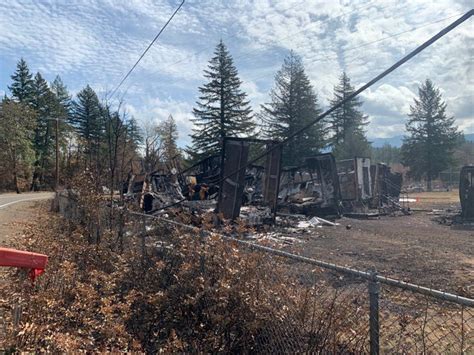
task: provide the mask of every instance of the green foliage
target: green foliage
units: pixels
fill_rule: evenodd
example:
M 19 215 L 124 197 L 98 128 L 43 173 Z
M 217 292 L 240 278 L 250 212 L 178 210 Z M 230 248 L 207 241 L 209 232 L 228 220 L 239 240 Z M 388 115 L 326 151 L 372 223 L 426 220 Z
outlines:
M 337 109 L 330 115 L 329 122 L 331 133 L 332 131 L 331 143 L 333 147 L 333 152 L 338 159 L 347 159 L 356 156 L 366 157 L 370 155 L 370 145 L 366 138 L 364 128 L 368 123 L 368 118 L 360 109 L 363 103 L 358 97 L 350 100 Z M 332 107 L 350 95 L 355 91 L 354 87 L 350 84 L 350 80 L 345 72 L 341 75 L 339 84 L 334 87 L 334 96 L 330 103 Z
M 99 163 L 100 144 L 104 136 L 104 122 L 102 108 L 97 95 L 91 87 L 88 85 L 77 94 L 77 99 L 73 104 L 72 122 L 79 139 L 86 158 L 86 166 L 90 168 Z
M 321 112 L 315 92 L 305 72 L 301 58 L 292 52 L 285 59 L 281 69 L 276 74 L 274 87 L 270 93 L 271 102 L 263 105 L 260 117 L 264 123 L 263 132 L 267 138 L 275 140 L 285 140 L 295 132 L 315 119 Z M 283 165 L 297 165 L 303 162 L 304 158 L 318 153 L 325 145 L 325 134 L 323 125 L 318 123 L 288 142 L 283 151 Z
M 159 133 L 162 144 L 163 158 L 165 162 L 170 162 L 174 158 L 180 153 L 177 145 L 178 133 L 177 126 L 175 120 L 171 114 L 167 119 L 160 124 L 159 128 Z
M 31 101 L 31 106 L 37 113 L 37 119 L 34 137 L 34 147 L 36 160 L 35 162 L 36 170 L 35 174 L 39 177 L 40 181 L 42 181 L 45 171 L 51 171 L 54 163 L 54 149 L 55 135 L 54 131 L 55 119 L 58 118 L 59 103 L 55 95 L 50 89 L 41 74 L 37 73 L 34 78 L 33 85 L 33 95 Z
M 393 146 L 386 142 L 382 147 L 372 147 L 371 154 L 371 158 L 374 163 L 386 163 L 384 164 L 401 163 L 401 149 L 397 147 Z
M 431 80 L 427 79 L 420 87 L 418 93 L 418 98 L 414 98 L 414 103 L 410 108 L 409 118 L 406 124 L 406 129 L 408 134 L 404 139 L 402 149 L 402 160 L 405 165 L 410 167 L 410 174 L 418 179 L 426 178 L 429 190 L 431 187 L 431 180 L 453 163 L 453 152 L 459 141 L 461 134 L 455 125 L 454 117 L 447 116 L 446 111 L 446 104 L 442 99 L 439 89 L 435 87 Z
M 30 109 L 35 125 L 25 125 L 31 130 L 28 134 L 29 146 L 35 154 L 27 154 L 28 159 L 21 158 L 21 167 L 26 172 L 33 171 L 31 189 L 45 188 L 54 184 L 56 156 L 56 141 L 58 145 L 58 159 L 60 184 L 84 169 L 89 169 L 98 177 L 94 180 L 98 185 L 108 180 L 105 174 L 111 175 L 112 185 L 117 186 L 123 174 L 123 169 L 131 168 L 133 160 L 137 160 L 138 156 L 137 151 L 141 141 L 140 131 L 136 122 L 133 118 L 129 120 L 120 113 L 120 107 L 114 110 L 101 104 L 94 90 L 88 86 L 78 93 L 77 101 L 73 101 L 65 85 L 59 76 L 49 85 L 39 72 L 33 78 L 25 61 L 22 59 L 18 62 L 16 71 L 11 77 L 13 81 L 9 88 L 13 97 L 9 101 L 5 94 L 5 102 L 15 102 L 23 104 L 23 109 Z M 5 168 L 0 171 L 0 187 L 7 186 L 4 182 L 10 178 L 6 163 Z M 3 127 L 7 121 L 3 120 L 0 129 L 10 132 L 11 127 Z
M 12 97 L 19 102 L 29 104 L 32 99 L 34 90 L 33 85 L 32 75 L 29 70 L 27 64 L 22 57 L 17 64 L 17 69 L 15 73 L 10 77 L 13 81 L 12 85 L 8 87 L 12 94 Z
M 136 149 L 137 149 L 143 141 L 143 134 L 135 118 L 131 117 L 126 123 L 127 133 L 128 138 L 135 150 Z
M 204 70 L 204 77 L 209 81 L 199 88 L 200 95 L 193 112 L 195 119 L 193 119 L 195 126 L 191 135 L 193 145 L 187 150 L 193 159 L 196 160 L 221 152 L 222 138 L 226 136 L 242 137 L 251 136 L 255 126 L 252 120 L 251 109 L 249 103 L 246 99 L 247 95 L 239 88 L 242 82 L 238 77 L 238 73 L 232 58 L 222 40 L 216 48 L 214 57 L 210 60 L 208 69 Z
M 11 100 L 5 99 L 0 103 L 0 160 L 2 163 L 0 165 L 3 175 L 9 175 L 17 192 L 20 191 L 19 179 L 29 177 L 31 164 L 34 158 L 34 153 L 32 141 L 32 132 L 35 126 L 35 112 L 28 106 L 19 102 L 15 102 Z

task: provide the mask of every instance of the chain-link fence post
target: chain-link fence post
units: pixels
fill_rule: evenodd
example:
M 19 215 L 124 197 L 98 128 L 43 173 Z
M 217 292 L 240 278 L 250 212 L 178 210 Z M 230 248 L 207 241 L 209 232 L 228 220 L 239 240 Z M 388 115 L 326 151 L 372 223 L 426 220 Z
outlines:
M 200 271 L 202 275 L 204 274 L 205 270 L 205 240 L 206 236 L 207 236 L 205 231 L 201 229 L 199 233 L 200 243 L 200 249 L 201 247 L 200 254 Z
M 142 261 L 144 264 L 146 260 L 146 238 L 148 231 L 147 232 L 146 216 L 142 216 L 144 217 L 141 219 L 142 226 L 141 241 Z
M 379 355 L 379 301 L 380 285 L 377 279 L 377 275 L 375 271 L 371 271 L 371 277 L 368 283 L 369 300 L 370 308 L 369 316 L 370 336 L 370 351 L 371 355 Z

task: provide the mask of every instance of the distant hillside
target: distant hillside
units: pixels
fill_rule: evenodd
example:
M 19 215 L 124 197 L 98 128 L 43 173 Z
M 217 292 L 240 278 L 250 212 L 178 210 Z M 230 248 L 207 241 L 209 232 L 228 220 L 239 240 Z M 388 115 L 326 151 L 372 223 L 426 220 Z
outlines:
M 474 133 L 470 133 L 472 134 L 466 134 L 464 135 L 466 140 L 469 141 L 474 142 Z
M 372 142 L 372 146 L 377 148 L 381 147 L 387 143 L 395 147 L 401 147 L 402 143 L 403 137 L 402 135 L 398 135 L 393 137 L 387 138 L 369 138 L 369 141 Z M 471 134 L 466 134 L 464 135 L 466 140 L 474 142 L 474 133 L 469 133 Z
M 388 143 L 392 146 L 399 147 L 402 145 L 402 141 L 403 137 L 402 135 L 398 135 L 393 137 L 387 138 L 369 138 L 369 141 L 372 142 L 372 146 L 378 148 L 383 146 Z

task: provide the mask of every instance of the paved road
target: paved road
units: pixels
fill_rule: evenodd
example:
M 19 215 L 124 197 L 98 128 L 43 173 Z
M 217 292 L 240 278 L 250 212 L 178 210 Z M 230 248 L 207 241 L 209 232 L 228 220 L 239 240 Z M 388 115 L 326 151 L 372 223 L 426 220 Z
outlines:
M 31 221 L 40 213 L 40 209 L 36 207 L 39 200 L 46 200 L 51 198 L 55 195 L 50 192 L 39 192 L 37 193 L 24 193 L 20 194 L 12 193 L 0 194 L 0 246 L 7 246 L 13 236 L 21 234 L 24 223 Z
M 20 194 L 12 193 L 0 194 L 0 210 L 17 203 L 25 201 L 44 200 L 53 198 L 54 193 L 50 192 L 34 192 L 30 193 L 24 193 Z M 1 219 L 1 214 L 0 217 Z

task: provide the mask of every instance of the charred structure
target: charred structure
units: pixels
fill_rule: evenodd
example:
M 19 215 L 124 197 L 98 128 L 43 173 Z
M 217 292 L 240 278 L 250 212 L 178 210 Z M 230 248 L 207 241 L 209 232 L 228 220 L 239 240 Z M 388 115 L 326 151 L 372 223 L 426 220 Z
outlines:
M 281 155 L 282 149 L 278 142 L 244 138 L 226 137 L 223 142 L 222 154 L 209 157 L 180 172 L 174 166 L 165 171 L 155 172 L 151 174 L 131 175 L 125 185 L 128 196 L 139 195 L 140 206 L 148 213 L 177 204 L 190 207 L 194 210 L 214 210 L 221 218 L 232 220 L 239 218 L 251 225 L 273 223 L 277 212 L 313 216 L 328 216 L 336 218 L 342 215 L 359 218 L 397 211 L 408 212 L 399 203 L 402 181 L 402 176 L 398 173 L 392 173 L 390 167 L 384 164 L 371 165 L 368 158 L 357 157 L 337 162 L 331 153 L 319 154 L 305 159 L 301 167 L 281 168 Z M 270 152 L 257 164 L 248 164 L 250 155 L 258 149 Z
M 224 219 L 235 219 L 240 216 L 240 211 L 242 203 L 251 204 L 258 204 L 270 210 L 265 212 L 267 220 L 269 216 L 273 221 L 276 213 L 280 181 L 281 159 L 282 146 L 278 146 L 278 142 L 244 138 L 225 137 L 221 159 L 221 170 L 217 209 L 217 211 Z M 252 144 L 263 145 L 265 149 L 269 151 L 265 158 L 265 162 L 263 167 L 255 165 L 247 167 L 247 163 L 249 156 L 250 148 Z
M 464 166 L 461 170 L 460 177 L 459 190 L 459 194 L 462 212 L 461 213 L 462 219 L 468 221 L 474 221 L 474 166 Z
M 341 211 L 340 206 L 341 197 L 335 159 L 332 154 L 326 153 L 307 158 L 303 166 L 296 168 L 283 169 L 281 187 L 279 197 L 280 201 L 279 206 L 280 210 L 291 213 L 298 213 L 312 216 L 319 215 L 330 215 L 339 216 Z

